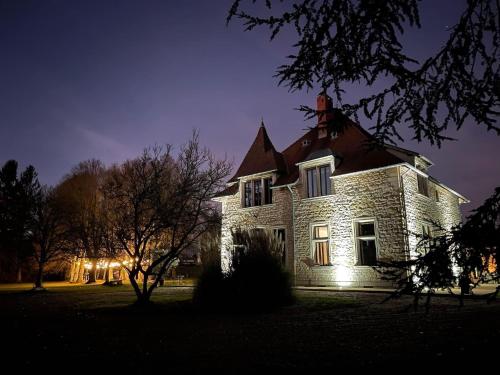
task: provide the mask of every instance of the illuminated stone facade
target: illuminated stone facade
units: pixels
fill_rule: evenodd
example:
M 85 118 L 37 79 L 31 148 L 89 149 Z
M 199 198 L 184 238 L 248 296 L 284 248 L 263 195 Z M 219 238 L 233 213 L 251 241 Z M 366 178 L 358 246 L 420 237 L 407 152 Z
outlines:
M 290 186 L 278 187 L 273 190 L 273 204 L 254 207 L 242 208 L 242 192 L 240 188 L 234 195 L 217 198 L 222 204 L 222 262 L 227 267 L 231 239 L 230 230 L 235 227 L 258 228 L 266 228 L 271 234 L 274 229 L 285 228 L 286 266 L 293 275 L 296 285 L 314 285 L 360 287 L 390 287 L 372 267 L 359 265 L 359 250 L 356 245 L 355 234 L 355 224 L 357 220 L 369 219 L 374 221 L 376 226 L 376 242 L 378 259 L 384 261 L 404 258 L 414 253 L 418 240 L 418 236 L 422 234 L 422 225 L 427 224 L 429 220 L 437 222 L 447 229 L 460 222 L 460 196 L 446 188 L 435 183 L 429 182 L 429 196 L 420 195 L 417 186 L 417 170 L 408 164 L 380 169 L 369 170 L 359 173 L 331 178 L 332 195 L 310 198 L 305 197 L 303 179 Z M 329 227 L 329 239 L 330 265 L 314 265 L 307 261 L 312 259 L 311 226 L 316 223 L 327 223 Z M 439 192 L 438 202 L 434 192 L 437 188 Z
M 216 198 L 222 205 L 222 263 L 224 268 L 229 267 L 229 252 L 232 247 L 231 228 L 264 228 L 273 236 L 280 230 L 285 234 L 285 265 L 293 275 L 296 285 L 314 285 L 360 287 L 390 287 L 373 267 L 377 262 L 409 258 L 414 255 L 419 240 L 424 232 L 435 233 L 439 227 L 449 229 L 461 221 L 459 205 L 468 201 L 463 196 L 442 184 L 427 173 L 433 162 L 416 152 L 388 145 L 372 148 L 366 146 L 374 138 L 360 126 L 332 108 L 331 100 L 325 93 L 317 97 L 317 113 L 327 112 L 326 117 L 318 114 L 318 124 L 281 152 L 276 151 L 263 124 L 237 172 L 229 181 L 227 189 Z M 337 131 L 339 123 L 343 131 Z

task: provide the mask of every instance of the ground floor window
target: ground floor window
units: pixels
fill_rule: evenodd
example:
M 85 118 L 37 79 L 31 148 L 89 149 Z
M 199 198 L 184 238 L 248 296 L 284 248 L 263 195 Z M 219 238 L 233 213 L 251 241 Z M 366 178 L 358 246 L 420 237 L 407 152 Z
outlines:
M 377 263 L 377 249 L 376 245 L 375 222 L 374 220 L 355 221 L 355 228 L 356 244 L 358 255 L 358 265 L 367 266 L 375 266 Z
M 329 246 L 329 229 L 327 224 L 316 224 L 312 226 L 312 247 L 313 257 L 315 264 L 320 265 L 330 265 Z
M 277 240 L 281 249 L 281 258 L 282 264 L 286 264 L 286 259 L 285 234 L 285 229 L 283 228 L 275 228 L 273 231 L 274 236 Z

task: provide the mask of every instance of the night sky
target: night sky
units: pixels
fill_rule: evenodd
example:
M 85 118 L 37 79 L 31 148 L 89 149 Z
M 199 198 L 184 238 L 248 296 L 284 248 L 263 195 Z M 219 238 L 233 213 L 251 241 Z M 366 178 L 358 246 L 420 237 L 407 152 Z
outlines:
M 225 154 L 233 161 L 236 169 L 256 134 L 262 116 L 276 149 L 281 150 L 301 135 L 312 122 L 304 122 L 302 114 L 294 109 L 302 104 L 314 105 L 317 91 L 290 93 L 273 78 L 276 67 L 284 62 L 293 40 L 288 34 L 271 43 L 265 30 L 244 33 L 238 21 L 225 27 L 225 17 L 232 0 L 200 1 L 22 0 L 0 1 L 0 163 L 16 158 L 23 166 L 34 164 L 43 183 L 55 184 L 79 161 L 96 157 L 108 164 L 135 157 L 148 145 L 170 143 L 178 146 L 189 138 L 193 129 L 199 129 L 201 142 L 222 158 Z M 447 143 L 441 148 L 411 141 L 410 132 L 404 132 L 408 141 L 398 144 L 428 156 L 436 164 L 429 172 L 446 184 L 471 199 L 472 203 L 463 207 L 466 212 L 480 204 L 500 183 L 500 137 L 473 123 L 467 123 L 461 131 L 448 133 L 460 141 Z M 404 38 L 413 56 L 421 59 L 435 51 L 448 34 L 446 27 L 454 24 L 465 2 L 456 0 L 423 1 L 421 16 L 423 29 L 408 32 Z M 345 99 L 356 99 L 368 92 L 364 87 L 352 87 Z M 372 124 L 361 118 L 362 125 L 368 129 Z

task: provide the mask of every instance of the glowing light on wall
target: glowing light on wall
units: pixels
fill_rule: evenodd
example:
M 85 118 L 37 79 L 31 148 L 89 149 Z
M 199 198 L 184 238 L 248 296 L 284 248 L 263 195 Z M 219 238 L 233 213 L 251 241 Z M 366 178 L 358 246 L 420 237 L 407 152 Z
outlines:
M 334 268 L 334 278 L 337 285 L 341 287 L 346 287 L 351 285 L 352 284 L 353 276 L 353 271 L 352 267 L 348 267 L 344 265 L 339 265 L 335 267 Z

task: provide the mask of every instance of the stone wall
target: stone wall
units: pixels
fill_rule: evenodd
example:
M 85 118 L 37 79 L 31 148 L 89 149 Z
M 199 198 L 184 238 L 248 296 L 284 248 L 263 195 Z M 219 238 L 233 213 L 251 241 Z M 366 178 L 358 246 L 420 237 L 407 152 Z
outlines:
M 358 256 L 354 231 L 354 222 L 359 219 L 373 219 L 376 226 L 376 240 L 379 259 L 384 260 L 404 257 L 403 219 L 397 167 L 394 168 L 348 176 L 333 177 L 333 194 L 329 196 L 296 200 L 296 238 L 297 268 L 296 283 L 302 285 L 325 285 L 358 287 L 371 286 L 387 286 L 387 283 L 381 280 L 379 274 L 371 267 L 358 265 Z M 313 257 L 311 242 L 311 224 L 328 222 L 330 230 L 330 254 L 331 266 L 316 266 L 308 267 L 306 260 Z M 299 183 L 295 188 L 298 196 L 304 187 Z
M 231 228 L 239 227 L 246 228 L 264 228 L 270 230 L 281 228 L 285 229 L 286 268 L 293 273 L 293 244 L 291 195 L 287 188 L 273 189 L 273 203 L 271 204 L 253 207 L 242 208 L 240 190 L 235 195 L 222 198 L 222 229 L 221 238 L 222 246 L 221 253 L 223 269 L 227 269 L 229 262 L 229 251 L 232 244 L 231 233 Z
M 240 193 L 220 199 L 222 203 L 222 265 L 228 267 L 228 250 L 231 243 L 231 228 L 238 227 L 275 229 L 284 228 L 286 232 L 286 266 L 294 276 L 294 280 L 297 285 L 314 285 L 360 287 L 387 287 L 392 285 L 380 279 L 380 275 L 371 267 L 358 265 L 358 254 L 355 237 L 355 222 L 360 219 L 373 219 L 376 226 L 376 239 L 378 258 L 383 261 L 405 258 L 408 254 L 406 249 L 410 248 L 410 254 L 414 252 L 418 238 L 414 233 L 421 233 L 421 225 L 427 218 L 440 223 L 444 228 L 448 229 L 460 221 L 460 213 L 458 197 L 440 186 L 429 181 L 429 198 L 418 193 L 416 172 L 409 167 L 396 167 L 337 177 L 332 178 L 332 195 L 312 198 L 304 198 L 304 185 L 300 181 L 292 186 L 293 200 L 290 190 L 286 187 L 273 189 L 273 204 L 242 209 Z M 329 227 L 330 266 L 310 266 L 313 253 L 311 241 L 312 233 L 311 225 L 317 223 L 327 223 Z M 406 228 L 410 234 L 407 247 L 405 238 Z M 436 203 L 435 192 L 436 188 L 439 192 L 439 201 Z M 295 209 L 295 220 L 291 218 Z M 291 230 L 294 222 L 295 230 Z
M 461 214 L 459 204 L 459 198 L 448 190 L 430 181 L 428 183 L 428 196 L 423 195 L 418 192 L 417 177 L 417 172 L 406 167 L 401 167 L 401 177 L 403 182 L 404 198 L 404 202 L 406 209 L 406 217 L 408 232 L 408 238 L 410 254 L 414 255 L 422 234 L 422 225 L 429 225 L 434 234 L 438 234 L 439 230 L 439 226 L 447 230 L 458 224 L 461 220 Z M 436 190 L 438 191 L 439 201 L 436 200 Z M 430 222 L 436 222 L 438 226 L 433 226 Z

